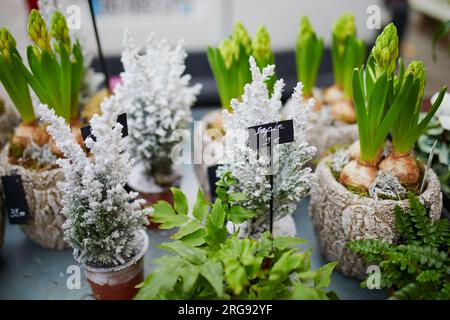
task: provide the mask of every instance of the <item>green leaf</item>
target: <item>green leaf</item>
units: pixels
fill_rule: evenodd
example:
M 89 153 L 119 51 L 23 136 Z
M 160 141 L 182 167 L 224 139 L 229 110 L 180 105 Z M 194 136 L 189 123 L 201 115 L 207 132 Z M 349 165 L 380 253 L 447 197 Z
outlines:
M 239 295 L 249 283 L 247 274 L 244 267 L 236 260 L 230 257 L 230 258 L 222 260 L 224 264 L 225 270 L 225 279 L 235 295 Z
M 282 250 L 296 246 L 300 244 L 302 244 L 306 243 L 306 240 L 296 237 L 289 237 L 282 236 L 274 238 L 273 242 L 273 246 L 278 249 Z
M 246 209 L 240 206 L 234 205 L 233 205 L 228 215 L 227 216 L 228 220 L 232 221 L 235 224 L 243 223 L 243 222 L 248 220 L 254 217 L 256 214 L 254 211 Z
M 323 292 L 322 291 L 311 288 L 301 283 L 297 283 L 293 289 L 291 298 L 297 300 L 328 300 L 328 296 Z
M 337 262 L 332 262 L 320 267 L 317 271 L 317 275 L 315 279 L 314 278 L 315 288 L 318 289 L 327 288 L 330 284 L 331 280 L 331 276 L 334 269 L 337 264 Z
M 225 212 L 222 205 L 222 201 L 219 199 L 217 199 L 214 204 L 209 217 L 212 224 L 215 228 L 219 228 L 223 227 L 225 218 Z
M 198 277 L 200 273 L 200 268 L 197 266 L 190 264 L 186 264 L 188 265 L 184 266 L 182 271 L 180 275 L 181 275 L 183 291 L 188 294 L 192 289 L 195 289 L 195 285 L 197 281 Z
M 175 234 L 171 236 L 172 239 L 179 240 L 203 228 L 203 227 L 198 221 L 194 220 L 191 220 L 184 225 L 180 227 L 179 231 Z
M 223 268 L 221 263 L 219 262 L 207 261 L 207 262 L 200 266 L 200 273 L 211 285 L 214 289 L 216 293 L 219 298 L 223 296 Z
M 185 215 L 177 215 L 173 209 L 170 204 L 165 201 L 158 201 L 156 204 L 152 205 L 153 211 L 151 218 L 150 217 L 151 222 L 159 223 L 161 224 L 159 228 L 164 229 L 170 229 L 181 226 L 187 223 L 190 219 Z
M 194 205 L 192 214 L 194 218 L 198 220 L 200 222 L 202 222 L 208 213 L 208 207 L 209 203 L 208 201 L 201 190 L 199 190 L 197 194 L 197 200 L 195 204 Z
M 206 256 L 204 251 L 200 249 L 188 246 L 180 241 L 175 241 L 171 242 L 164 243 L 159 245 L 158 248 L 165 249 L 176 253 L 185 259 L 193 263 L 198 265 L 204 263 L 206 259 Z
M 206 234 L 205 229 L 200 229 L 188 235 L 183 237 L 180 241 L 189 246 L 196 247 L 201 246 L 206 243 Z
M 188 214 L 188 205 L 186 197 L 183 192 L 179 189 L 175 187 L 171 187 L 172 195 L 173 193 L 175 211 L 179 214 L 186 215 Z
M 290 273 L 294 272 L 301 264 L 301 259 L 299 255 L 295 254 L 295 250 L 289 250 L 281 255 L 281 256 L 274 264 L 270 272 L 269 280 L 272 282 L 278 282 L 276 283 L 282 282 L 288 277 Z

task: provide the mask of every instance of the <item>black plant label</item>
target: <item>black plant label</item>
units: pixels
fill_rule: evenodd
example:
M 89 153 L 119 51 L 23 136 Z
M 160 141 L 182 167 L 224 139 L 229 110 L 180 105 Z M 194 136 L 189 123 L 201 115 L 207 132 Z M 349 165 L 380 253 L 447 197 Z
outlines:
M 2 176 L 1 178 L 7 212 L 9 219 L 9 224 L 24 224 L 27 222 L 28 212 L 28 207 L 23 186 L 21 177 L 18 175 L 12 175 L 10 176 Z
M 248 128 L 249 132 L 249 147 L 255 150 L 260 150 L 261 148 L 270 147 L 276 144 L 282 144 L 292 142 L 294 141 L 294 136 L 293 119 L 254 126 Z
M 217 196 L 215 191 L 216 189 L 216 183 L 219 179 L 216 174 L 216 170 L 218 169 L 218 165 L 212 165 L 207 168 L 207 172 L 209 185 L 211 198 L 211 201 L 214 202 Z
M 124 113 L 118 116 L 117 121 L 119 123 L 122 125 L 122 136 L 124 137 L 128 136 L 127 116 L 127 115 L 128 114 Z M 88 126 L 85 126 L 80 129 L 82 134 L 83 140 L 85 140 L 89 137 L 96 141 L 96 137 L 92 134 L 92 129 L 90 125 L 86 125 Z

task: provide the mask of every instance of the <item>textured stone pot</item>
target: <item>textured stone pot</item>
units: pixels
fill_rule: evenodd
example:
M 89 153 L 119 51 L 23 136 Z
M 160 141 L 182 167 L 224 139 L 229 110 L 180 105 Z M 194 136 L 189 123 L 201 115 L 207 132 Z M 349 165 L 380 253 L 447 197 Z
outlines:
M 358 195 L 348 190 L 334 178 L 328 164 L 329 157 L 325 157 L 317 166 L 313 182 L 309 212 L 321 249 L 327 261 L 338 261 L 337 269 L 345 275 L 354 277 L 363 280 L 366 275 L 366 265 L 361 257 L 346 248 L 346 244 L 354 240 L 371 238 L 393 242 L 399 238 L 395 228 L 395 218 L 393 210 L 397 204 L 404 208 L 408 207 L 408 200 L 389 200 L 377 199 Z M 442 196 L 440 184 L 435 172 L 431 171 L 427 175 L 427 182 L 426 189 L 419 197 L 424 204 L 430 208 L 430 216 L 434 222 L 440 218 L 442 207 Z
M 358 139 L 358 131 L 357 124 L 349 124 L 339 121 L 334 120 L 331 116 L 329 106 L 323 106 L 319 112 L 312 113 L 311 122 L 311 127 L 308 133 L 309 144 L 314 146 L 317 148 L 316 159 L 322 158 L 330 147 L 337 145 L 344 145 L 352 143 Z
M 9 136 L 9 134 L 13 131 L 14 127 L 18 125 L 20 121 L 20 119 L 12 108 L 5 106 L 5 110 L 4 111 L 0 116 L 0 149 L 7 143 Z
M 148 236 L 143 229 L 137 233 L 138 243 L 137 252 L 134 257 L 124 264 L 115 267 L 107 268 L 99 268 L 90 266 L 83 264 L 81 265 L 85 272 L 88 282 L 90 285 L 95 299 L 100 300 L 129 300 L 133 298 L 139 289 L 134 287 L 144 281 L 144 255 L 148 248 L 149 242 Z M 76 259 L 76 253 L 74 253 L 75 257 Z
M 62 226 L 65 220 L 61 213 L 62 205 L 61 201 L 62 193 L 57 184 L 64 179 L 64 174 L 60 168 L 42 171 L 29 170 L 21 166 L 10 163 L 8 157 L 9 145 L 7 144 L 0 154 L 0 165 L 3 169 L 3 174 L 10 175 L 20 175 L 22 180 L 27 202 L 29 214 L 26 224 L 22 224 L 21 228 L 26 235 L 33 241 L 43 247 L 51 249 L 62 250 L 69 248 L 69 246 L 63 239 L 63 230 Z
M 315 157 L 316 160 L 320 160 L 326 153 L 329 148 L 336 145 L 346 145 L 352 143 L 358 139 L 358 131 L 357 124 L 348 124 L 334 119 L 331 114 L 331 107 L 322 103 L 320 110 L 318 110 L 311 112 L 310 127 L 308 131 L 307 138 L 309 144 L 316 147 L 317 151 Z M 287 100 L 285 109 L 293 107 L 291 104 L 293 100 Z
M 211 111 L 204 116 L 201 121 L 201 125 L 196 127 L 194 133 L 194 166 L 195 172 L 201 188 L 208 199 L 211 200 L 211 191 L 209 179 L 208 174 L 208 168 L 217 164 L 217 161 L 208 158 L 208 163 L 205 162 L 203 156 L 208 149 L 207 149 L 211 144 L 213 142 L 212 138 L 206 132 L 208 129 L 215 128 L 213 127 L 222 121 L 218 120 L 222 117 L 222 111 L 220 108 L 219 110 Z

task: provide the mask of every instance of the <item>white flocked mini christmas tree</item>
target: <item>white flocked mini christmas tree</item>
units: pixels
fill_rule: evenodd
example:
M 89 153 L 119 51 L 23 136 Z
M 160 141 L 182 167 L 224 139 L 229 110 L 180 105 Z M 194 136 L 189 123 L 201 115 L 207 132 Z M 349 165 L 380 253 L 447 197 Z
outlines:
M 57 160 L 65 175 L 65 179 L 60 185 L 63 192 L 63 206 L 62 213 L 66 219 L 64 226 L 64 239 L 74 248 L 74 256 L 80 263 L 98 267 L 110 267 L 122 264 L 131 258 L 136 254 L 137 239 L 136 234 L 147 222 L 146 216 L 150 209 L 141 209 L 142 201 L 135 199 L 138 194 L 127 192 L 124 187 L 132 165 L 129 154 L 125 151 L 125 140 L 122 136 L 122 124 L 115 122 L 121 109 L 116 96 L 112 96 L 102 103 L 102 114 L 94 116 L 90 122 L 92 134 L 96 138 L 88 137 L 85 142 L 92 156 L 88 157 L 82 147 L 76 142 L 71 130 L 62 117 L 56 116 L 54 112 L 44 105 L 39 105 L 38 110 L 42 120 L 49 123 L 48 130 L 55 142 L 57 147 L 64 153 L 64 158 Z
M 129 129 L 128 148 L 130 153 L 144 169 L 144 175 L 153 178 L 156 185 L 171 185 L 173 176 L 172 163 L 172 149 L 179 141 L 174 133 L 177 129 L 187 129 L 192 120 L 191 109 L 201 89 L 200 83 L 189 87 L 190 75 L 185 74 L 185 59 L 187 55 L 182 40 L 173 48 L 164 40 L 156 40 L 153 35 L 149 36 L 145 51 L 141 53 L 139 47 L 135 45 L 127 30 L 124 39 L 124 50 L 122 54 L 122 63 L 125 71 L 121 74 L 122 82 L 116 89 L 116 94 L 127 112 Z
M 302 94 L 302 84 L 298 83 L 295 88 L 290 106 L 282 115 L 282 107 L 281 96 L 284 85 L 282 78 L 275 83 L 273 94 L 270 96 L 266 82 L 274 73 L 274 65 L 269 65 L 261 71 L 257 66 L 253 57 L 250 57 L 250 67 L 252 75 L 252 82 L 246 85 L 244 94 L 241 100 L 233 99 L 231 103 L 233 112 L 224 111 L 225 145 L 225 164 L 221 167 L 220 172 L 231 172 L 232 176 L 238 180 L 236 191 L 242 192 L 245 199 L 243 205 L 255 211 L 259 217 L 259 222 L 267 228 L 271 193 L 274 201 L 274 220 L 279 219 L 294 212 L 298 202 L 308 193 L 311 183 L 312 173 L 310 168 L 304 168 L 305 164 L 313 158 L 316 148 L 307 144 L 305 137 L 308 128 L 309 112 L 315 101 L 311 100 L 304 100 Z M 274 176 L 273 192 L 271 190 L 267 166 L 269 159 L 267 153 L 262 155 L 248 146 L 248 127 L 275 122 L 285 119 L 292 119 L 294 128 L 294 142 L 274 146 L 273 160 L 278 162 L 278 169 Z

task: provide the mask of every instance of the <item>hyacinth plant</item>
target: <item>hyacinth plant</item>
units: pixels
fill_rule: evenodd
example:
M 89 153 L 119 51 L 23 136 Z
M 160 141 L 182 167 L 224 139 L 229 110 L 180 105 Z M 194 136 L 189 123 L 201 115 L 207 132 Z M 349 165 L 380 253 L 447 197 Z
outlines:
M 125 141 L 122 136 L 122 125 L 116 122 L 121 106 L 114 95 L 102 103 L 102 115 L 95 115 L 90 122 L 92 133 L 96 139 L 88 137 L 85 142 L 91 153 L 91 157 L 87 156 L 83 149 L 77 142 L 64 118 L 57 116 L 53 110 L 44 105 L 39 105 L 38 110 L 42 120 L 49 124 L 48 131 L 55 141 L 57 146 L 64 154 L 65 158 L 57 159 L 65 175 L 65 179 L 60 184 L 63 194 L 63 206 L 62 213 L 66 219 L 64 226 L 64 239 L 74 248 L 74 255 L 79 263 L 95 267 L 113 267 L 124 263 L 136 254 L 137 244 L 136 232 L 142 228 L 147 222 L 146 216 L 150 209 L 142 209 L 143 200 L 135 200 L 137 194 L 127 192 L 124 188 L 132 163 L 129 155 L 125 150 Z
M 225 173 L 216 185 L 218 197 L 214 203 L 209 203 L 200 190 L 190 216 L 186 196 L 176 188 L 172 189 L 175 202 L 173 206 L 163 200 L 153 205 L 152 221 L 160 223 L 163 229 L 179 229 L 171 237 L 173 241 L 164 243 L 158 246 L 172 254 L 159 257 L 155 262 L 158 266 L 140 286 L 140 290 L 135 299 L 141 300 L 152 299 L 233 299 L 240 300 L 305 299 L 309 300 L 324 299 L 336 299 L 336 294 L 326 289 L 330 285 L 331 275 L 336 263 L 329 263 L 316 270 L 310 270 L 311 249 L 302 253 L 296 246 L 306 241 L 295 237 L 271 237 L 267 231 L 257 240 L 250 238 L 238 238 L 238 232 L 230 234 L 226 227 L 228 222 L 235 224 L 244 222 L 256 214 L 244 208 L 234 201 L 242 196 L 230 190 L 237 182 L 229 173 Z
M 183 41 L 179 42 L 175 48 L 171 48 L 164 39 L 158 42 L 152 34 L 148 39 L 145 53 L 139 54 L 140 48 L 135 45 L 127 30 L 124 39 L 125 48 L 122 54 L 122 60 L 124 71 L 121 75 L 122 81 L 115 89 L 115 94 L 127 111 L 129 132 L 128 149 L 133 158 L 143 164 L 149 176 L 153 177 L 158 185 L 165 186 L 171 183 L 169 178 L 172 173 L 172 149 L 179 142 L 174 134 L 175 130 L 187 128 L 192 120 L 190 109 L 201 89 L 200 83 L 189 87 L 190 75 L 184 75 L 186 54 Z
M 56 113 L 64 118 L 73 125 L 77 125 L 80 84 L 83 73 L 83 59 L 80 46 L 77 41 L 72 47 L 65 18 L 58 10 L 53 13 L 51 24 L 51 30 L 47 29 L 46 24 L 38 11 L 32 10 L 29 17 L 28 34 L 34 44 L 27 47 L 28 68 L 15 47 L 16 43 L 11 34 L 5 29 L 0 30 L 1 65 L 0 69 L 0 79 L 20 114 L 22 118 L 22 124 L 15 129 L 9 150 L 10 160 L 32 167 L 49 164 L 42 159 L 28 158 L 24 157 L 25 154 L 40 154 L 27 152 L 27 148 L 41 148 L 45 154 L 49 149 L 56 155 L 60 156 L 61 154 L 50 140 L 44 126 L 37 121 L 33 107 L 34 98 L 54 109 Z M 28 85 L 36 95 L 31 97 Z M 81 144 L 81 133 L 77 139 Z
M 269 65 L 261 71 L 254 58 L 250 56 L 250 65 L 252 76 L 252 82 L 246 85 L 241 101 L 233 99 L 231 103 L 233 112 L 224 111 L 224 126 L 226 133 L 224 141 L 226 153 L 224 163 L 221 167 L 222 172 L 231 172 L 232 177 L 239 182 L 233 187 L 234 191 L 242 193 L 246 200 L 241 203 L 245 208 L 256 211 L 258 220 L 255 225 L 265 225 L 269 218 L 269 206 L 271 197 L 273 197 L 274 205 L 274 218 L 279 219 L 294 212 L 298 201 L 306 195 L 310 188 L 311 168 L 302 168 L 314 156 L 316 149 L 305 142 L 305 137 L 311 108 L 314 103 L 313 99 L 305 101 L 302 96 L 302 84 L 298 83 L 292 96 L 293 103 L 287 109 L 285 115 L 287 119 L 292 119 L 294 124 L 294 142 L 274 146 L 274 159 L 278 157 L 278 169 L 274 176 L 273 190 L 271 190 L 269 180 L 269 158 L 267 154 L 259 154 L 247 145 L 249 127 L 278 121 L 282 120 L 281 110 L 282 106 L 281 97 L 285 82 L 281 79 L 276 82 L 271 97 L 266 80 L 273 76 L 274 65 Z
M 69 123 L 71 119 L 78 120 L 79 102 L 79 95 L 83 73 L 83 57 L 80 45 L 78 41 L 72 45 L 71 40 L 65 18 L 59 11 L 55 11 L 51 20 L 51 30 L 48 30 L 45 21 L 37 10 L 32 10 L 30 14 L 28 25 L 28 35 L 34 44 L 27 47 L 27 56 L 30 69 L 29 71 L 18 56 L 13 56 L 17 67 L 27 80 L 27 81 L 41 102 L 54 109 L 57 115 L 62 117 Z
M 36 121 L 36 117 L 34 111 L 32 101 L 27 82 L 23 75 L 18 71 L 11 56 L 15 55 L 20 58 L 20 55 L 16 48 L 16 42 L 14 38 L 6 28 L 0 28 L 0 80 L 20 115 L 23 123 L 30 124 Z
M 208 47 L 207 52 L 208 60 L 215 79 L 222 106 L 231 111 L 230 101 L 234 98 L 240 98 L 244 91 L 244 85 L 251 81 L 251 76 L 248 63 L 250 55 L 254 56 L 259 67 L 262 68 L 269 64 L 274 64 L 274 56 L 270 46 L 270 37 L 264 25 L 258 30 L 253 40 L 252 40 L 242 23 L 238 22 L 235 26 L 232 35 L 228 38 L 223 40 L 218 48 L 212 47 Z M 276 78 L 275 75 L 267 80 L 271 89 Z
M 313 29 L 307 16 L 302 16 L 300 23 L 300 28 L 296 45 L 296 56 L 297 78 L 303 85 L 303 93 L 305 97 L 312 97 L 313 92 L 312 91 L 316 82 L 320 64 L 323 54 L 324 46 L 324 42 L 323 38 L 318 38 Z
M 387 158 L 380 162 L 386 139 L 389 132 L 393 135 L 409 136 L 405 139 L 413 142 L 409 152 L 423 130 L 421 126 L 427 124 L 436 111 L 442 99 L 445 89 L 441 94 L 426 117 L 417 126 L 416 110 L 419 114 L 423 90 L 421 79 L 414 70 L 418 67 L 418 62 L 412 62 L 409 67 L 410 71 L 405 71 L 401 60 L 397 77 L 395 73 L 398 53 L 398 41 L 396 29 L 393 24 L 389 24 L 377 39 L 374 47 L 366 65 L 355 70 L 353 76 L 353 92 L 359 135 L 359 153 L 345 166 L 340 174 L 340 180 L 345 185 L 366 192 L 374 181 L 377 175 L 378 168 L 391 174 L 403 185 L 407 186 L 416 184 L 419 178 L 419 170 L 415 159 L 403 159 L 399 165 L 394 158 L 398 158 L 393 138 L 394 151 Z M 411 172 L 411 167 L 416 168 Z
M 85 104 L 81 111 L 81 115 L 83 118 L 90 119 L 93 113 L 98 113 L 98 107 L 101 99 L 106 96 L 106 91 L 102 91 L 98 92 L 99 87 L 104 81 L 104 76 L 101 72 L 96 72 L 91 66 L 94 56 L 92 52 L 86 48 L 85 44 L 87 36 L 82 33 L 85 28 L 69 28 L 69 36 L 71 39 L 72 43 L 80 42 L 81 47 L 83 48 L 82 52 L 83 56 L 83 77 L 81 82 L 80 95 L 79 99 L 82 104 Z M 61 1 L 47 0 L 38 0 L 38 6 L 40 14 L 48 26 L 52 24 L 52 17 L 56 11 L 62 11 L 64 9 Z
M 401 183 L 412 185 L 418 183 L 420 172 L 416 159 L 411 155 L 415 145 L 421 134 L 425 132 L 430 121 L 436 113 L 442 102 L 446 89 L 445 85 L 441 90 L 436 100 L 432 105 L 428 112 L 420 119 L 422 103 L 426 79 L 426 73 L 424 65 L 421 61 L 412 61 L 407 67 L 405 72 L 403 67 L 397 80 L 397 87 L 406 86 L 405 78 L 412 77 L 417 84 L 412 86 L 411 99 L 408 103 L 408 107 L 402 109 L 392 128 L 392 140 L 393 152 L 380 164 L 380 168 L 391 173 L 399 179 Z
M 394 73 L 399 49 L 390 44 L 398 44 L 396 29 L 393 24 L 389 24 L 377 39 L 374 47 L 366 65 L 354 70 L 353 77 L 353 92 L 359 135 L 359 154 L 344 167 L 340 175 L 340 180 L 344 185 L 366 191 L 375 179 L 377 174 L 377 166 L 388 134 L 402 109 L 411 105 L 416 100 L 412 95 L 413 87 L 419 85 L 412 76 L 404 77 L 405 85 L 401 86 L 394 93 Z M 390 52 L 382 55 L 376 54 L 386 49 Z
M 345 98 L 352 100 L 352 75 L 354 67 L 359 67 L 364 63 L 365 55 L 365 45 L 363 41 L 357 38 L 356 33 L 355 20 L 353 15 L 349 14 L 344 14 L 338 19 L 334 25 L 332 33 L 332 41 L 331 48 L 333 71 L 335 83 L 337 86 L 343 90 Z

